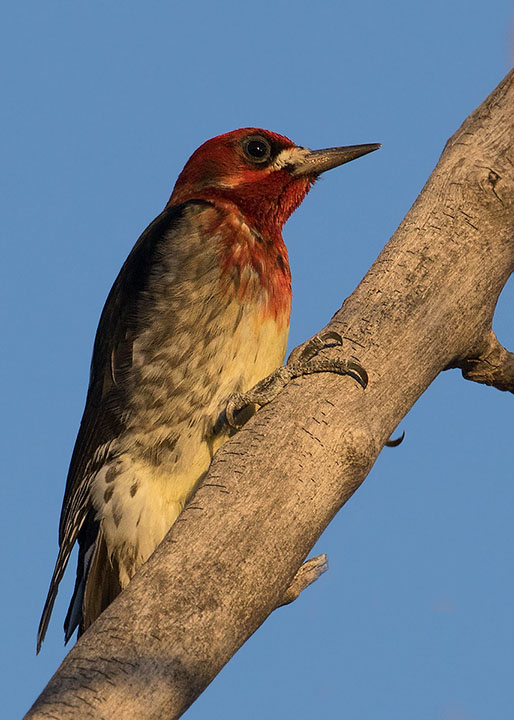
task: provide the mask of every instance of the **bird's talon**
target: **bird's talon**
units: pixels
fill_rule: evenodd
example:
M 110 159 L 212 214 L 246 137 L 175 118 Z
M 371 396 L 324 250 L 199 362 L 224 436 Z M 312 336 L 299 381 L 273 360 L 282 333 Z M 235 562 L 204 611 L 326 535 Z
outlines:
M 240 429 L 244 423 L 238 422 L 235 415 L 245 408 L 249 404 L 246 400 L 244 396 L 238 393 L 235 393 L 229 397 L 225 409 L 225 416 L 227 424 L 234 429 Z
M 369 379 L 368 375 L 365 369 L 359 364 L 353 361 L 350 361 L 347 363 L 348 373 L 357 380 L 363 389 L 366 389 Z
M 339 332 L 331 330 L 324 332 L 318 336 L 324 344 L 325 347 L 331 341 L 338 345 L 342 346 L 343 342 L 343 339 Z
M 390 447 L 398 447 L 403 441 L 405 437 L 405 431 L 403 431 L 401 435 L 398 438 L 394 439 L 389 439 L 385 444 L 385 446 Z
M 342 345 L 343 341 L 342 336 L 336 331 L 328 330 L 312 337 L 303 348 L 297 352 L 293 350 L 288 360 L 288 363 L 299 362 L 307 362 L 313 358 L 319 351 L 331 345 L 331 344 Z

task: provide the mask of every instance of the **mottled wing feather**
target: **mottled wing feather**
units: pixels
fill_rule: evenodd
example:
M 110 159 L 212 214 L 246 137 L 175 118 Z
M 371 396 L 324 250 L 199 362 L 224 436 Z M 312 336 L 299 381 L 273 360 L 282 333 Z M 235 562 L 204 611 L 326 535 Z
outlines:
M 84 412 L 69 468 L 59 527 L 59 552 L 39 627 L 37 645 L 38 652 L 44 638 L 58 589 L 73 547 L 78 537 L 81 546 L 75 591 L 72 604 L 83 580 L 84 558 L 90 545 L 95 541 L 97 526 L 91 507 L 89 494 L 91 481 L 106 459 L 110 442 L 120 435 L 124 426 L 124 371 L 131 367 L 133 341 L 141 330 L 140 303 L 147 301 L 145 291 L 161 245 L 180 222 L 186 206 L 207 204 L 200 201 L 191 202 L 167 209 L 154 220 L 140 237 L 123 266 L 110 292 L 101 316 L 94 344 L 89 387 Z M 66 636 L 70 636 L 74 628 L 70 628 L 70 611 L 66 623 Z

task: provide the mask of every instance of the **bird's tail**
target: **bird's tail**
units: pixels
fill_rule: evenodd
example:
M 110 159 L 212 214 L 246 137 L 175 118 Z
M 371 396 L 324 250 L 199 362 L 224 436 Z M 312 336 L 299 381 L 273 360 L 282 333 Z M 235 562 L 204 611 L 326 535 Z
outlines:
M 36 654 L 40 651 L 42 643 L 45 637 L 59 587 L 60 582 L 63 576 L 69 559 L 70 551 L 67 547 L 60 547 L 56 563 L 51 580 L 47 596 L 38 628 Z
M 101 527 L 96 540 L 93 553 L 80 589 L 72 601 L 65 626 L 66 636 L 70 636 L 77 625 L 79 626 L 79 636 L 86 630 L 117 596 L 121 592 L 120 575 L 118 564 L 115 558 L 109 556 Z

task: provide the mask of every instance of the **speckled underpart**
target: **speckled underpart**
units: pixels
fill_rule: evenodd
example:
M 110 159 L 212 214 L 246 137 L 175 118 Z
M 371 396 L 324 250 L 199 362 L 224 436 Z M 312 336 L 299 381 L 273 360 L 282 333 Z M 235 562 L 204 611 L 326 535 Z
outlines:
M 113 367 L 116 386 L 123 395 L 125 431 L 98 451 L 106 460 L 91 479 L 91 495 L 108 554 L 119 569 L 121 588 L 126 585 L 139 565 L 148 558 L 175 520 L 206 470 L 215 451 L 228 435 L 213 436 L 213 426 L 231 393 L 248 389 L 282 363 L 287 343 L 290 290 L 281 308 L 271 307 L 274 295 L 270 277 L 263 278 L 246 263 L 242 269 L 236 260 L 251 253 L 254 245 L 262 243 L 242 220 L 238 226 L 233 214 L 211 206 L 194 204 L 184 210 L 179 230 L 164 236 L 143 302 L 138 310 L 141 330 L 133 341 L 131 367 Z M 226 223 L 230 223 L 232 236 L 237 228 L 238 241 L 234 246 L 236 262 L 219 255 Z M 289 284 L 287 256 L 279 283 Z M 206 232 L 212 247 L 206 251 L 205 242 Z

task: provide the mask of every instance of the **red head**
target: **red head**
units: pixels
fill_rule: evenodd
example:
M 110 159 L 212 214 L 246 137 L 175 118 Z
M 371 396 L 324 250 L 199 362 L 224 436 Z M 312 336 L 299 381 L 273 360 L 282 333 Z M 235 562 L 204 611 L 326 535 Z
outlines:
M 232 205 L 243 214 L 247 223 L 263 237 L 275 238 L 281 234 L 282 227 L 291 214 L 301 203 L 311 186 L 322 172 L 378 148 L 378 145 L 366 145 L 317 151 L 312 151 L 296 145 L 286 137 L 266 130 L 254 128 L 243 128 L 212 138 L 199 147 L 187 162 L 177 181 L 168 205 L 176 205 L 191 199 L 202 199 Z

